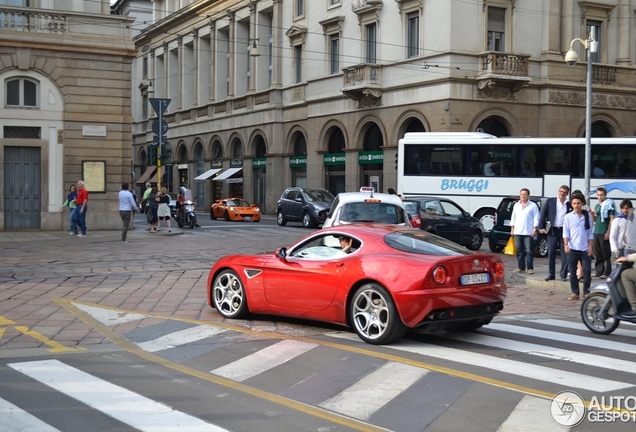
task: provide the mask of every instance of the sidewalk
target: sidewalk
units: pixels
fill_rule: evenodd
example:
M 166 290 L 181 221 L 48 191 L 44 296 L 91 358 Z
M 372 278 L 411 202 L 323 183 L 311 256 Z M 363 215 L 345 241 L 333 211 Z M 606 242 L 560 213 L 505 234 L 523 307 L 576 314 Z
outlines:
M 534 274 L 531 275 L 526 272 L 522 273 L 514 273 L 510 270 L 512 279 L 518 284 L 532 287 L 557 289 L 569 294 L 571 293 L 569 279 L 565 281 L 561 281 L 560 277 L 554 280 L 549 281 L 545 281 L 548 275 L 548 265 L 537 264 L 535 259 Z M 593 276 L 591 282 L 591 286 L 593 286 L 604 281 L 603 279 Z M 582 292 L 583 283 L 579 281 L 580 291 Z M 557 261 L 557 273 L 560 265 Z

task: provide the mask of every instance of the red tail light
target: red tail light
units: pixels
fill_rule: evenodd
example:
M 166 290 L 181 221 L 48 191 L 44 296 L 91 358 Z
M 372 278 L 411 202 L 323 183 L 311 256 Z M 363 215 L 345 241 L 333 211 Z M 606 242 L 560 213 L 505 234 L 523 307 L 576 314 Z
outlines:
M 501 279 L 503 279 L 504 275 L 504 267 L 502 263 L 498 262 L 496 263 L 495 264 L 495 274 L 496 278 Z
M 441 285 L 445 282 L 447 275 L 445 268 L 441 267 L 436 267 L 433 271 L 433 278 L 436 283 Z
M 411 219 L 411 223 L 412 227 L 420 227 L 421 225 L 421 220 L 420 216 L 413 216 Z

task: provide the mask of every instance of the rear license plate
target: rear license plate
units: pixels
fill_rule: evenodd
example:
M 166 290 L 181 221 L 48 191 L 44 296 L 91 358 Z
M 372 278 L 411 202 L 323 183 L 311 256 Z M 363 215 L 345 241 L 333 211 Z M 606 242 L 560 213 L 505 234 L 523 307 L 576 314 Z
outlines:
M 490 282 L 488 273 L 482 273 L 480 274 L 474 274 L 462 275 L 461 278 L 461 284 L 464 285 L 472 285 L 477 284 L 488 283 Z
M 252 219 L 252 217 L 244 217 L 244 221 L 251 221 Z
M 510 226 L 510 220 L 504 220 L 504 226 Z

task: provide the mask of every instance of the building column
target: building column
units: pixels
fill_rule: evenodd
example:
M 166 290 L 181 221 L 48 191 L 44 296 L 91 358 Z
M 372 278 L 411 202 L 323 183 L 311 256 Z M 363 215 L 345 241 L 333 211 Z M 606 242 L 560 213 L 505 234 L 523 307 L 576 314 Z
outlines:
M 570 43 L 574 37 L 573 35 L 574 15 L 574 0 L 562 0 L 561 19 L 561 53 L 566 53 L 569 49 Z
M 548 9 L 546 14 L 544 14 L 544 28 L 548 29 L 543 34 L 543 40 L 542 55 L 555 56 L 561 56 L 560 45 L 560 37 L 561 37 L 559 24 L 561 19 L 561 0 L 546 0 Z
M 209 76 L 210 94 L 210 102 L 215 101 L 216 87 L 216 37 L 215 24 L 212 20 L 209 25 L 210 29 L 210 51 L 211 51 L 209 68 L 210 68 Z
M 256 16 L 256 1 L 250 1 L 249 5 L 250 17 L 250 24 L 248 44 L 251 47 L 256 41 L 258 34 L 257 35 Z M 256 71 L 258 57 L 252 57 L 251 54 L 249 58 L 250 66 L 250 73 L 248 89 L 248 94 L 256 92 L 256 77 L 257 69 Z
M 164 46 L 164 52 L 163 56 L 164 60 L 163 63 L 164 69 L 163 90 L 162 97 L 167 99 L 169 95 L 168 90 L 169 73 L 170 53 L 168 43 L 164 43 L 163 48 Z
M 229 78 L 228 89 L 228 98 L 233 98 L 235 94 L 235 58 L 237 50 L 235 33 L 236 29 L 235 22 L 235 13 L 232 11 L 227 11 L 227 15 L 229 22 L 229 32 L 228 43 L 229 49 L 228 74 Z
M 193 42 L 193 76 L 193 82 L 192 80 L 193 90 L 192 96 L 193 101 L 192 106 L 194 107 L 198 106 L 198 93 L 199 69 L 199 47 L 200 47 L 198 31 L 195 29 L 192 30 Z
M 177 106 L 177 111 L 183 110 L 183 89 L 185 84 L 184 75 L 185 66 L 183 63 L 184 59 L 183 50 L 183 36 L 181 36 L 176 40 L 177 46 L 177 56 L 178 74 L 177 83 L 178 81 L 177 90 L 177 96 L 176 100 Z
M 273 34 L 273 74 L 272 87 L 278 88 L 282 87 L 282 48 L 284 44 L 282 43 L 283 31 L 282 26 L 283 0 L 273 0 L 273 6 L 274 8 L 272 20 Z
M 621 65 L 630 65 L 631 63 L 629 54 L 630 50 L 630 44 L 631 40 L 630 33 L 630 28 L 629 24 L 630 20 L 629 0 L 620 0 L 618 6 L 618 41 L 617 48 L 618 52 L 616 64 Z

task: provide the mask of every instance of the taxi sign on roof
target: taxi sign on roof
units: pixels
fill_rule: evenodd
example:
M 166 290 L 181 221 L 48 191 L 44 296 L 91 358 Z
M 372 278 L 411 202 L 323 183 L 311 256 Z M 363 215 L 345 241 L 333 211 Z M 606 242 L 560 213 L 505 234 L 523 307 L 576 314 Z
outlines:
M 374 188 L 369 186 L 364 186 L 360 188 L 360 192 L 369 192 L 373 193 L 374 192 Z

